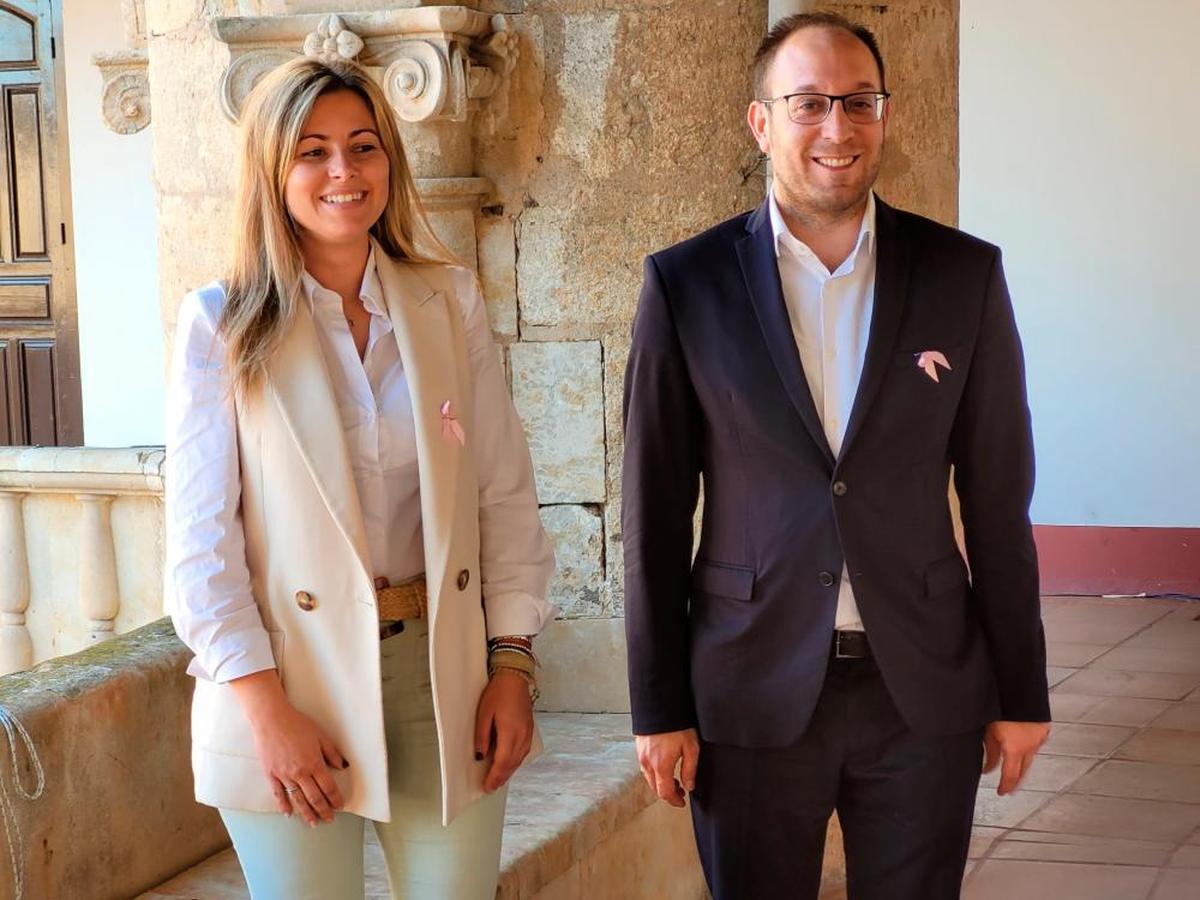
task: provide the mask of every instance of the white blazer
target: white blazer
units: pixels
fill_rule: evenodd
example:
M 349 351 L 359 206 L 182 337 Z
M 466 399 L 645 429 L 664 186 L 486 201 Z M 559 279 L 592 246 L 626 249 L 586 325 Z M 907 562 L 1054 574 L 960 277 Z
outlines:
M 237 404 L 237 431 L 245 553 L 252 589 L 289 702 L 324 728 L 352 766 L 333 773 L 343 792 L 346 811 L 379 821 L 390 821 L 386 747 L 381 695 L 378 615 L 363 520 L 333 392 L 308 304 L 300 303 L 294 325 L 268 365 L 264 381 Z M 431 682 L 441 761 L 444 824 L 481 796 L 487 762 L 474 760 L 474 728 L 478 700 L 487 682 L 485 617 L 481 597 L 478 481 L 470 449 L 443 435 L 441 405 L 448 399 L 467 435 L 472 435 L 472 378 L 464 327 L 449 268 L 396 262 L 376 247 L 376 266 L 411 392 L 416 438 L 426 575 L 429 594 Z M 273 812 L 277 807 L 255 751 L 249 722 L 229 685 L 201 678 L 196 681 L 192 715 L 193 766 L 197 801 L 218 807 Z M 541 751 L 540 737 L 536 733 L 530 757 Z

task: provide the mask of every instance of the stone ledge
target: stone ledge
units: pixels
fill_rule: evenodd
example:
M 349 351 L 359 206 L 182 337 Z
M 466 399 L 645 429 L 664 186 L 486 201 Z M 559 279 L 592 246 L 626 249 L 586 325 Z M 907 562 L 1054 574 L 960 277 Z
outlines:
M 39 800 L 27 801 L 10 793 L 25 849 L 25 897 L 129 897 L 211 854 L 228 842 L 216 811 L 196 805 L 192 796 L 188 716 L 191 679 L 184 671 L 190 655 L 176 638 L 169 621 L 164 619 L 76 654 L 47 661 L 26 672 L 0 677 L 0 702 L 28 729 L 45 772 L 45 792 Z M 30 789 L 36 782 L 22 745 L 17 748 L 21 783 Z M 0 897 L 10 897 L 11 879 L 6 864 L 0 877 Z
M 517 772 L 510 790 L 502 853 L 502 878 L 497 897 L 506 900 L 534 897 L 554 886 L 553 897 L 590 896 L 648 896 L 637 889 L 648 879 L 661 878 L 663 873 L 644 869 L 648 863 L 664 867 L 675 890 L 655 897 L 704 897 L 703 881 L 691 836 L 690 815 L 659 804 L 637 770 L 629 715 L 560 713 L 538 715 L 548 752 Z M 679 834 L 661 834 L 664 849 L 682 850 L 642 859 L 631 846 L 621 868 L 603 873 L 587 863 L 604 844 L 617 839 L 645 813 L 651 813 L 665 831 Z
M 165 450 L 161 447 L 113 448 L 72 447 L 68 448 L 0 448 L 0 489 L 20 491 L 106 493 L 111 494 L 159 494 L 163 493 Z

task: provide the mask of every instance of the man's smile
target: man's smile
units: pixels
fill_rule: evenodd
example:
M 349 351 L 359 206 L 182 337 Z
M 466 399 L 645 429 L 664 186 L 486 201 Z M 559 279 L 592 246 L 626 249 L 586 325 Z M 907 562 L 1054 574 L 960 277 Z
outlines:
M 826 168 L 833 169 L 843 169 L 847 168 L 856 162 L 861 157 L 858 155 L 837 157 L 830 156 L 818 157 L 812 157 L 813 161 Z

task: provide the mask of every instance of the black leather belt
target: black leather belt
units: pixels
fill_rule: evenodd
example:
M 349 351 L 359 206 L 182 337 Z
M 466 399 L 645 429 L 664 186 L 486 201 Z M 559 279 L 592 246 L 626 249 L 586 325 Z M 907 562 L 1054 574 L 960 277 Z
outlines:
M 872 654 L 866 635 L 861 631 L 835 631 L 834 635 L 832 653 L 834 659 L 863 659 L 870 658 Z

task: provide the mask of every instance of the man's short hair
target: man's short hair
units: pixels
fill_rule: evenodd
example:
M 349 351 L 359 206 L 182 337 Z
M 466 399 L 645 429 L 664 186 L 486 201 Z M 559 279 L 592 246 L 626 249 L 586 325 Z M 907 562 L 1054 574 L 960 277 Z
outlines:
M 799 13 L 783 18 L 771 27 L 756 51 L 752 66 L 753 85 L 756 98 L 764 99 L 767 74 L 780 46 L 792 35 L 807 28 L 820 27 L 839 29 L 848 33 L 860 40 L 869 49 L 877 64 L 880 74 L 880 88 L 886 90 L 884 61 L 875 35 L 866 27 L 856 23 L 839 14 L 830 12 Z

